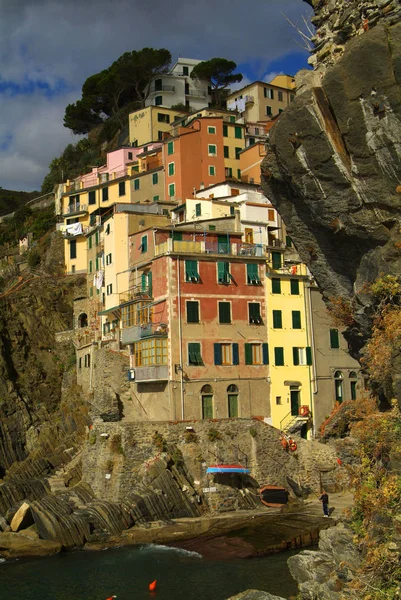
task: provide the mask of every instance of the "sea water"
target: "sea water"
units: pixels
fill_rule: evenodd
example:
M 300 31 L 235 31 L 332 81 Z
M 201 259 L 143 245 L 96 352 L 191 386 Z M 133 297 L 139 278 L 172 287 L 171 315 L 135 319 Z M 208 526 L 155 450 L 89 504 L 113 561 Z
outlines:
M 47 558 L 4 561 L 0 563 L 0 597 L 6 600 L 105 600 L 115 594 L 119 600 L 188 600 L 224 600 L 246 589 L 260 589 L 286 598 L 297 593 L 297 587 L 289 572 L 286 562 L 291 553 L 287 552 L 267 557 L 216 561 L 205 560 L 197 553 L 170 547 L 151 544 L 144 546 L 92 552 L 81 551 L 61 554 Z M 149 592 L 148 585 L 157 579 L 156 592 Z

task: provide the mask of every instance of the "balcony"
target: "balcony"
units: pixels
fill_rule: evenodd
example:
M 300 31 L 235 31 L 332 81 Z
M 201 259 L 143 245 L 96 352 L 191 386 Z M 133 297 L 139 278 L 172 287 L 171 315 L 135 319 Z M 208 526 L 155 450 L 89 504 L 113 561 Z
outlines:
M 144 382 L 167 381 L 168 379 L 168 365 L 153 365 L 155 366 L 137 367 L 131 370 L 132 375 L 133 373 L 133 378 L 131 379 L 138 383 Z
M 86 213 L 88 210 L 88 205 L 86 204 L 73 204 L 75 205 L 70 205 L 65 208 L 63 214 L 64 215 L 69 215 L 82 213 Z
M 192 89 L 194 90 L 188 90 L 188 92 L 184 95 L 191 97 L 203 99 L 207 98 L 206 97 L 206 93 L 203 91 L 199 90 Z
M 152 298 L 152 290 L 151 286 L 139 286 L 139 285 L 129 289 L 128 291 L 119 294 L 119 305 L 125 304 L 136 301 L 144 300 L 148 300 Z
M 266 247 L 261 244 L 250 244 L 226 242 L 213 242 L 208 240 L 202 241 L 180 241 L 169 239 L 162 243 L 155 246 L 155 255 L 157 256 L 168 253 L 199 254 L 224 255 L 233 256 L 253 256 L 262 257 L 266 256 Z
M 148 323 L 140 325 L 135 325 L 131 327 L 123 327 L 121 340 L 123 345 L 131 344 L 145 338 L 154 337 L 166 337 L 168 333 L 168 329 L 166 324 L 162 323 Z
M 164 92 L 175 93 L 175 87 L 174 85 L 164 84 L 161 87 L 160 85 L 158 90 L 154 87 L 152 87 L 150 91 L 150 95 Z

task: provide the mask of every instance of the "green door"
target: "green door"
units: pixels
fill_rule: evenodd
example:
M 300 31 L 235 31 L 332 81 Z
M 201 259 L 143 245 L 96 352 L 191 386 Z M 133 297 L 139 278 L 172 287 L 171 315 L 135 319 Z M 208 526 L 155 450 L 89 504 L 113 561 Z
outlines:
M 236 394 L 229 394 L 228 397 L 228 409 L 229 417 L 231 418 L 238 417 L 238 395 Z
M 229 252 L 229 238 L 225 235 L 218 235 L 218 253 L 221 254 L 228 254 Z
M 291 409 L 291 415 L 294 416 L 298 416 L 299 412 L 299 402 L 300 392 L 298 391 L 292 390 L 290 391 Z
M 351 398 L 352 400 L 356 400 L 357 396 L 357 381 L 351 381 L 350 385 L 351 387 Z
M 205 419 L 209 418 L 213 418 L 213 395 L 202 395 L 202 418 Z
M 174 231 L 172 234 L 173 240 L 176 241 L 182 241 L 182 232 L 180 232 Z

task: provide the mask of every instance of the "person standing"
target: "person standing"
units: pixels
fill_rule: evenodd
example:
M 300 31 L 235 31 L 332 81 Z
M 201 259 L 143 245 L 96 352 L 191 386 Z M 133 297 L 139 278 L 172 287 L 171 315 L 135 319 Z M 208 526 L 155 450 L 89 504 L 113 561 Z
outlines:
M 323 513 L 324 513 L 324 517 L 329 517 L 329 508 L 328 506 L 329 502 L 329 498 L 327 492 L 324 490 L 322 490 L 322 493 L 319 499 L 322 503 Z

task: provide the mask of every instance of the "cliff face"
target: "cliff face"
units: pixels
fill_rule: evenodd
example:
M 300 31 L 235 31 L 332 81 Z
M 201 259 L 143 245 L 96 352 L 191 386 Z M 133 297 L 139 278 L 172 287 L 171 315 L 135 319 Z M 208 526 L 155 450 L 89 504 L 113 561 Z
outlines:
M 401 27 L 399 9 L 392 10 L 393 2 L 377 2 L 391 8 L 392 22 L 384 18 L 369 30 L 354 30 L 340 57 L 338 53 L 326 54 L 319 61 L 317 70 L 298 74 L 298 92 L 294 102 L 282 115 L 270 134 L 271 151 L 262 165 L 263 189 L 282 216 L 302 258 L 307 264 L 326 298 L 341 297 L 353 301 L 356 307 L 356 327 L 348 333 L 353 350 L 356 355 L 369 336 L 371 303 L 364 286 L 383 273 L 399 273 L 401 266 L 400 204 L 401 196 Z M 316 18 L 329 36 L 335 35 L 331 18 L 344 19 L 343 3 L 325 1 L 315 4 Z M 349 10 L 366 3 L 351 2 L 346 3 Z

